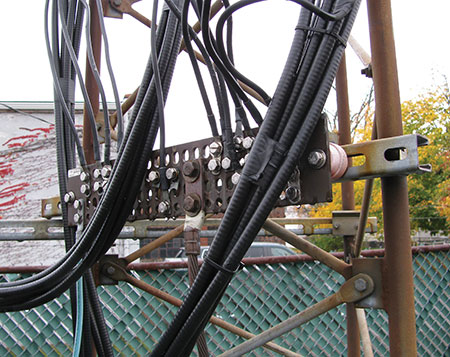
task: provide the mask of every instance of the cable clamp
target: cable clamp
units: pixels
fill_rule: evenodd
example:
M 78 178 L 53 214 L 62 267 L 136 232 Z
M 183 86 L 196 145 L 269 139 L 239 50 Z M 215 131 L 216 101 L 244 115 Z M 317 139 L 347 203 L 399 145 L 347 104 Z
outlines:
M 345 48 L 347 45 L 347 41 L 335 31 L 331 31 L 323 29 L 306 26 L 303 26 L 299 25 L 295 27 L 295 30 L 299 30 L 315 32 L 317 34 L 321 34 L 328 35 L 333 37 Z
M 202 260 L 206 263 L 207 263 L 218 271 L 229 275 L 233 275 L 239 271 L 239 270 L 243 269 L 244 265 L 241 261 L 239 264 L 239 265 L 236 270 L 233 271 L 226 268 L 220 265 L 212 260 L 207 256 Z
M 245 166 L 242 175 L 247 177 L 252 182 L 256 184 L 261 180 L 267 167 L 270 166 L 275 169 L 278 169 L 281 165 L 287 152 L 286 148 L 278 142 L 262 133 L 259 133 L 251 151 L 251 156 L 255 156 L 260 159 L 258 167 L 251 165 L 249 159 L 249 164 Z

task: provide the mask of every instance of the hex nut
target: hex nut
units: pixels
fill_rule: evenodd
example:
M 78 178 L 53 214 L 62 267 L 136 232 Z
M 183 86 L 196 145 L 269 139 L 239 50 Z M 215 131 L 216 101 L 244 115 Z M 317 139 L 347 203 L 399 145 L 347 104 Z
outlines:
M 208 163 L 208 168 L 211 172 L 215 173 L 219 171 L 220 171 L 220 163 L 218 159 L 211 159 Z
M 104 166 L 101 171 L 101 174 L 103 178 L 109 178 L 111 173 L 111 167 L 109 166 Z
M 120 6 L 122 4 L 122 0 L 114 0 L 113 2 L 115 6 Z
M 167 201 L 163 201 L 159 203 L 158 208 L 158 212 L 163 214 L 168 212 L 170 207 L 169 203 Z
M 83 182 L 88 182 L 90 178 L 90 177 L 89 173 L 82 171 L 84 172 L 81 172 L 80 176 L 80 180 Z
M 192 178 L 197 176 L 199 172 L 198 164 L 196 162 L 190 161 L 188 161 L 183 164 L 183 174 L 188 177 L 190 177 Z
M 98 181 L 94 183 L 94 187 L 93 188 L 94 192 L 97 192 L 98 194 L 102 194 L 104 191 L 105 182 L 100 182 Z
M 220 156 L 220 155 L 222 152 L 222 144 L 219 142 L 215 142 L 217 141 L 213 142 L 209 145 L 209 147 L 210 153 L 214 156 Z
M 74 208 L 76 209 L 80 209 L 81 207 L 81 201 L 79 200 L 75 200 L 73 204 Z
M 107 274 L 109 275 L 113 275 L 116 271 L 116 270 L 113 266 L 109 266 L 106 270 Z
M 81 193 L 87 196 L 89 196 L 90 192 L 90 188 L 88 184 L 83 184 L 82 186 L 81 184 L 80 191 Z
M 66 203 L 70 203 L 74 202 L 75 198 L 75 196 L 74 192 L 70 191 L 71 192 L 67 192 L 64 196 L 64 202 Z
M 248 136 L 244 138 L 243 141 L 242 146 L 243 144 L 244 149 L 248 149 L 247 150 L 251 148 L 253 144 L 254 140 L 254 138 L 249 136 Z
M 315 169 L 320 169 L 325 165 L 326 161 L 326 155 L 324 151 L 319 149 L 320 150 L 314 150 L 309 153 L 308 158 L 308 162 L 311 167 Z
M 226 156 L 223 160 L 222 158 L 222 168 L 226 170 L 230 168 L 231 166 L 231 159 L 227 157 Z
M 93 177 L 97 179 L 98 178 L 101 176 L 101 170 L 99 169 L 95 169 L 93 172 Z
M 73 219 L 76 224 L 80 223 L 81 219 L 81 215 L 77 213 L 75 213 L 73 217 Z
M 159 181 L 159 173 L 156 171 L 151 171 L 148 175 L 148 179 L 150 182 L 154 182 L 155 183 Z
M 168 168 L 166 171 L 166 178 L 169 180 L 176 180 L 178 176 L 178 170 L 174 168 Z
M 231 179 L 231 183 L 232 181 L 233 185 L 237 185 L 239 181 L 240 178 L 240 174 L 236 172 L 232 175 Z
M 355 279 L 354 285 L 355 289 L 359 292 L 362 292 L 366 290 L 367 288 L 367 283 L 364 279 L 360 278 L 359 277 L 356 281 Z
M 198 199 L 192 195 L 187 195 L 184 200 L 183 205 L 184 210 L 189 213 L 194 213 L 192 214 L 198 213 L 198 212 L 200 208 L 200 203 Z
M 291 203 L 295 203 L 294 204 L 299 202 L 301 198 L 301 193 L 299 188 L 294 186 L 290 186 L 285 190 L 286 197 Z

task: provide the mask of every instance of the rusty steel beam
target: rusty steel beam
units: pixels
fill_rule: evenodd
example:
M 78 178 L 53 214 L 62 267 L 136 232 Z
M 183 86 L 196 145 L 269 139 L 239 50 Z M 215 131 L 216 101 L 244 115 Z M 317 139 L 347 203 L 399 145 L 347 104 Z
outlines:
M 385 298 L 389 320 L 390 355 L 395 356 L 417 356 L 417 349 L 414 300 L 414 287 L 412 262 L 407 179 L 401 176 L 381 178 L 385 240 L 385 278 L 386 294 Z M 372 64 L 376 106 L 375 113 L 377 120 L 377 132 L 379 139 L 403 134 L 395 47 L 392 20 L 391 0 L 367 0 L 372 58 Z
M 351 144 L 351 131 L 350 114 L 348 90 L 346 62 L 346 57 L 344 52 L 336 77 L 337 110 L 338 112 L 339 138 L 339 145 Z M 355 306 L 353 303 L 346 303 L 347 330 L 347 342 L 348 356 L 360 357 L 360 337 L 358 323 Z M 354 185 L 352 181 L 341 182 L 342 210 L 355 210 L 354 195 Z M 351 258 L 354 242 L 354 235 L 350 236 L 344 236 L 344 253 L 347 262 L 351 262 Z M 348 157 L 348 167 L 352 166 L 352 159 Z
M 101 56 L 101 35 L 100 24 L 96 2 L 95 0 L 90 0 L 89 4 L 91 16 L 91 21 L 90 30 L 92 45 L 94 59 L 99 72 L 100 72 Z M 95 162 L 94 158 L 93 143 L 93 136 L 86 105 L 85 103 L 83 118 L 83 136 L 82 143 L 87 163 L 91 164 Z M 92 71 L 89 65 L 86 65 L 85 83 L 89 98 L 93 109 L 94 117 L 97 117 L 99 110 L 99 89 Z M 86 63 L 89 63 L 87 56 L 86 57 Z

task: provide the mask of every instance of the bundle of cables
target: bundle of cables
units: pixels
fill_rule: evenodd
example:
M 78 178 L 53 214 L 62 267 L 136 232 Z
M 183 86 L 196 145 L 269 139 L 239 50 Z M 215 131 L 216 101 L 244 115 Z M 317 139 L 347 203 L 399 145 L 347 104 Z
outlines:
M 231 38 L 231 15 L 240 8 L 263 0 L 242 0 L 232 5 L 224 0 L 225 10 L 218 20 L 215 39 L 208 24 L 212 13 L 210 0 L 184 0 L 183 4 L 170 0 L 166 0 L 157 28 L 152 26 L 150 55 L 126 133 L 122 133 L 120 110 L 118 116 L 120 146 L 108 185 L 93 216 L 75 240 L 75 228 L 68 227 L 67 208 L 63 202 L 62 208 L 67 251 L 65 257 L 49 268 L 26 279 L 0 284 L 0 311 L 13 311 L 29 309 L 54 299 L 71 287 L 74 312 L 83 309 L 83 320 L 87 336 L 92 334 L 99 355 L 113 355 L 90 271 L 90 267 L 103 256 L 113 243 L 123 227 L 141 188 L 157 135 L 160 130 L 160 157 L 165 157 L 164 108 L 182 39 L 192 62 L 213 136 L 219 134 L 191 41 L 196 44 L 208 69 L 216 96 L 225 154 L 233 160 L 234 147 L 228 94 L 234 103 L 236 120 L 235 135 L 241 135 L 243 130 L 250 128 L 245 109 L 261 127 L 229 206 L 203 265 L 175 318 L 154 348 L 153 355 L 182 356 L 189 355 L 199 335 L 208 321 L 245 253 L 274 205 L 304 150 L 319 118 L 329 92 L 361 0 L 295 0 L 302 8 L 289 56 L 273 99 L 234 68 Z M 58 163 L 61 197 L 67 192 L 67 171 L 75 166 L 75 151 L 83 168 L 87 165 L 75 127 L 74 116 L 74 97 L 75 79 L 79 79 L 92 129 L 95 162 L 101 160 L 94 115 L 77 61 L 84 15 L 88 27 L 91 15 L 86 0 L 72 1 L 54 0 L 52 8 L 52 40 L 48 34 L 50 5 L 47 0 L 45 17 L 47 45 L 54 81 Z M 89 31 L 85 31 L 89 64 L 100 89 L 105 117 L 105 129 L 109 128 L 106 101 L 93 56 Z M 264 120 L 241 87 L 249 89 L 264 103 L 270 105 Z M 200 21 L 203 43 L 186 21 L 191 4 Z M 101 0 L 96 0 L 105 47 L 107 43 L 102 20 Z M 110 140 L 107 132 L 103 161 L 109 164 Z M 154 0 L 152 20 L 156 24 L 158 1 Z M 223 31 L 227 24 L 227 40 L 224 46 Z M 164 177 L 165 166 L 160 165 L 160 177 Z M 107 59 L 113 88 L 115 82 Z M 87 340 L 84 345 L 86 355 L 89 349 Z M 120 108 L 116 89 L 116 107 Z M 73 286 L 78 281 L 78 293 Z M 162 191 L 167 184 L 162 180 Z M 58 37 L 60 25 L 62 38 Z
M 359 6 L 359 0 L 327 0 L 320 2 L 320 8 L 308 1 L 293 0 L 303 6 L 290 52 L 281 78 L 274 96 L 242 173 L 241 178 L 198 275 L 174 319 L 153 350 L 152 356 L 186 356 L 190 354 L 200 333 L 204 328 L 235 272 L 239 269 L 240 262 L 273 207 L 302 154 L 319 118 L 333 81 L 347 40 Z M 231 14 L 240 8 L 262 0 L 242 0 L 228 7 L 219 18 L 216 31 L 216 46 L 210 46 L 211 34 L 207 19 L 210 9 L 210 1 L 206 0 L 193 5 L 194 9 L 201 7 L 202 34 L 208 52 L 214 60 L 215 65 L 220 69 L 226 68 L 232 77 L 227 83 L 231 86 L 238 73 L 227 58 L 222 41 L 223 26 Z

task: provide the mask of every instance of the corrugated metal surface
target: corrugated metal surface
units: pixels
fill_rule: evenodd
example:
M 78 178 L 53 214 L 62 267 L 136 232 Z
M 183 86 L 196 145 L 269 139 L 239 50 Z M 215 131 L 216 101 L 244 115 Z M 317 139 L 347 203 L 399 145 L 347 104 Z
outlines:
M 284 320 L 295 313 L 333 293 L 343 281 L 342 277 L 317 262 L 307 261 L 294 263 L 249 265 L 236 275 L 216 311 L 214 315 L 256 334 Z M 147 355 L 173 317 L 177 309 L 121 281 L 118 286 L 106 286 L 99 289 L 113 345 L 117 355 L 130 356 Z M 448 249 L 441 251 L 417 251 L 414 255 L 415 289 L 419 355 L 442 356 L 449 352 L 450 338 L 450 255 Z M 14 313 L 0 314 L 0 356 L 58 355 L 69 355 L 71 351 L 71 322 L 68 316 L 70 305 L 66 294 L 58 299 L 33 310 Z M 274 341 L 287 348 L 309 356 L 342 355 L 346 353 L 345 308 L 339 307 Z M 186 270 L 154 270 L 150 271 L 132 271 L 133 275 L 181 299 L 188 288 Z M 389 344 L 387 314 L 382 310 L 366 310 L 368 323 L 374 348 L 375 355 L 385 356 L 389 354 Z M 217 355 L 242 341 L 242 338 L 208 324 L 207 331 L 208 348 L 213 355 Z M 256 356 L 271 356 L 275 354 L 267 350 L 259 349 L 250 354 Z M 2 280 L 16 280 L 21 274 L 4 274 Z

